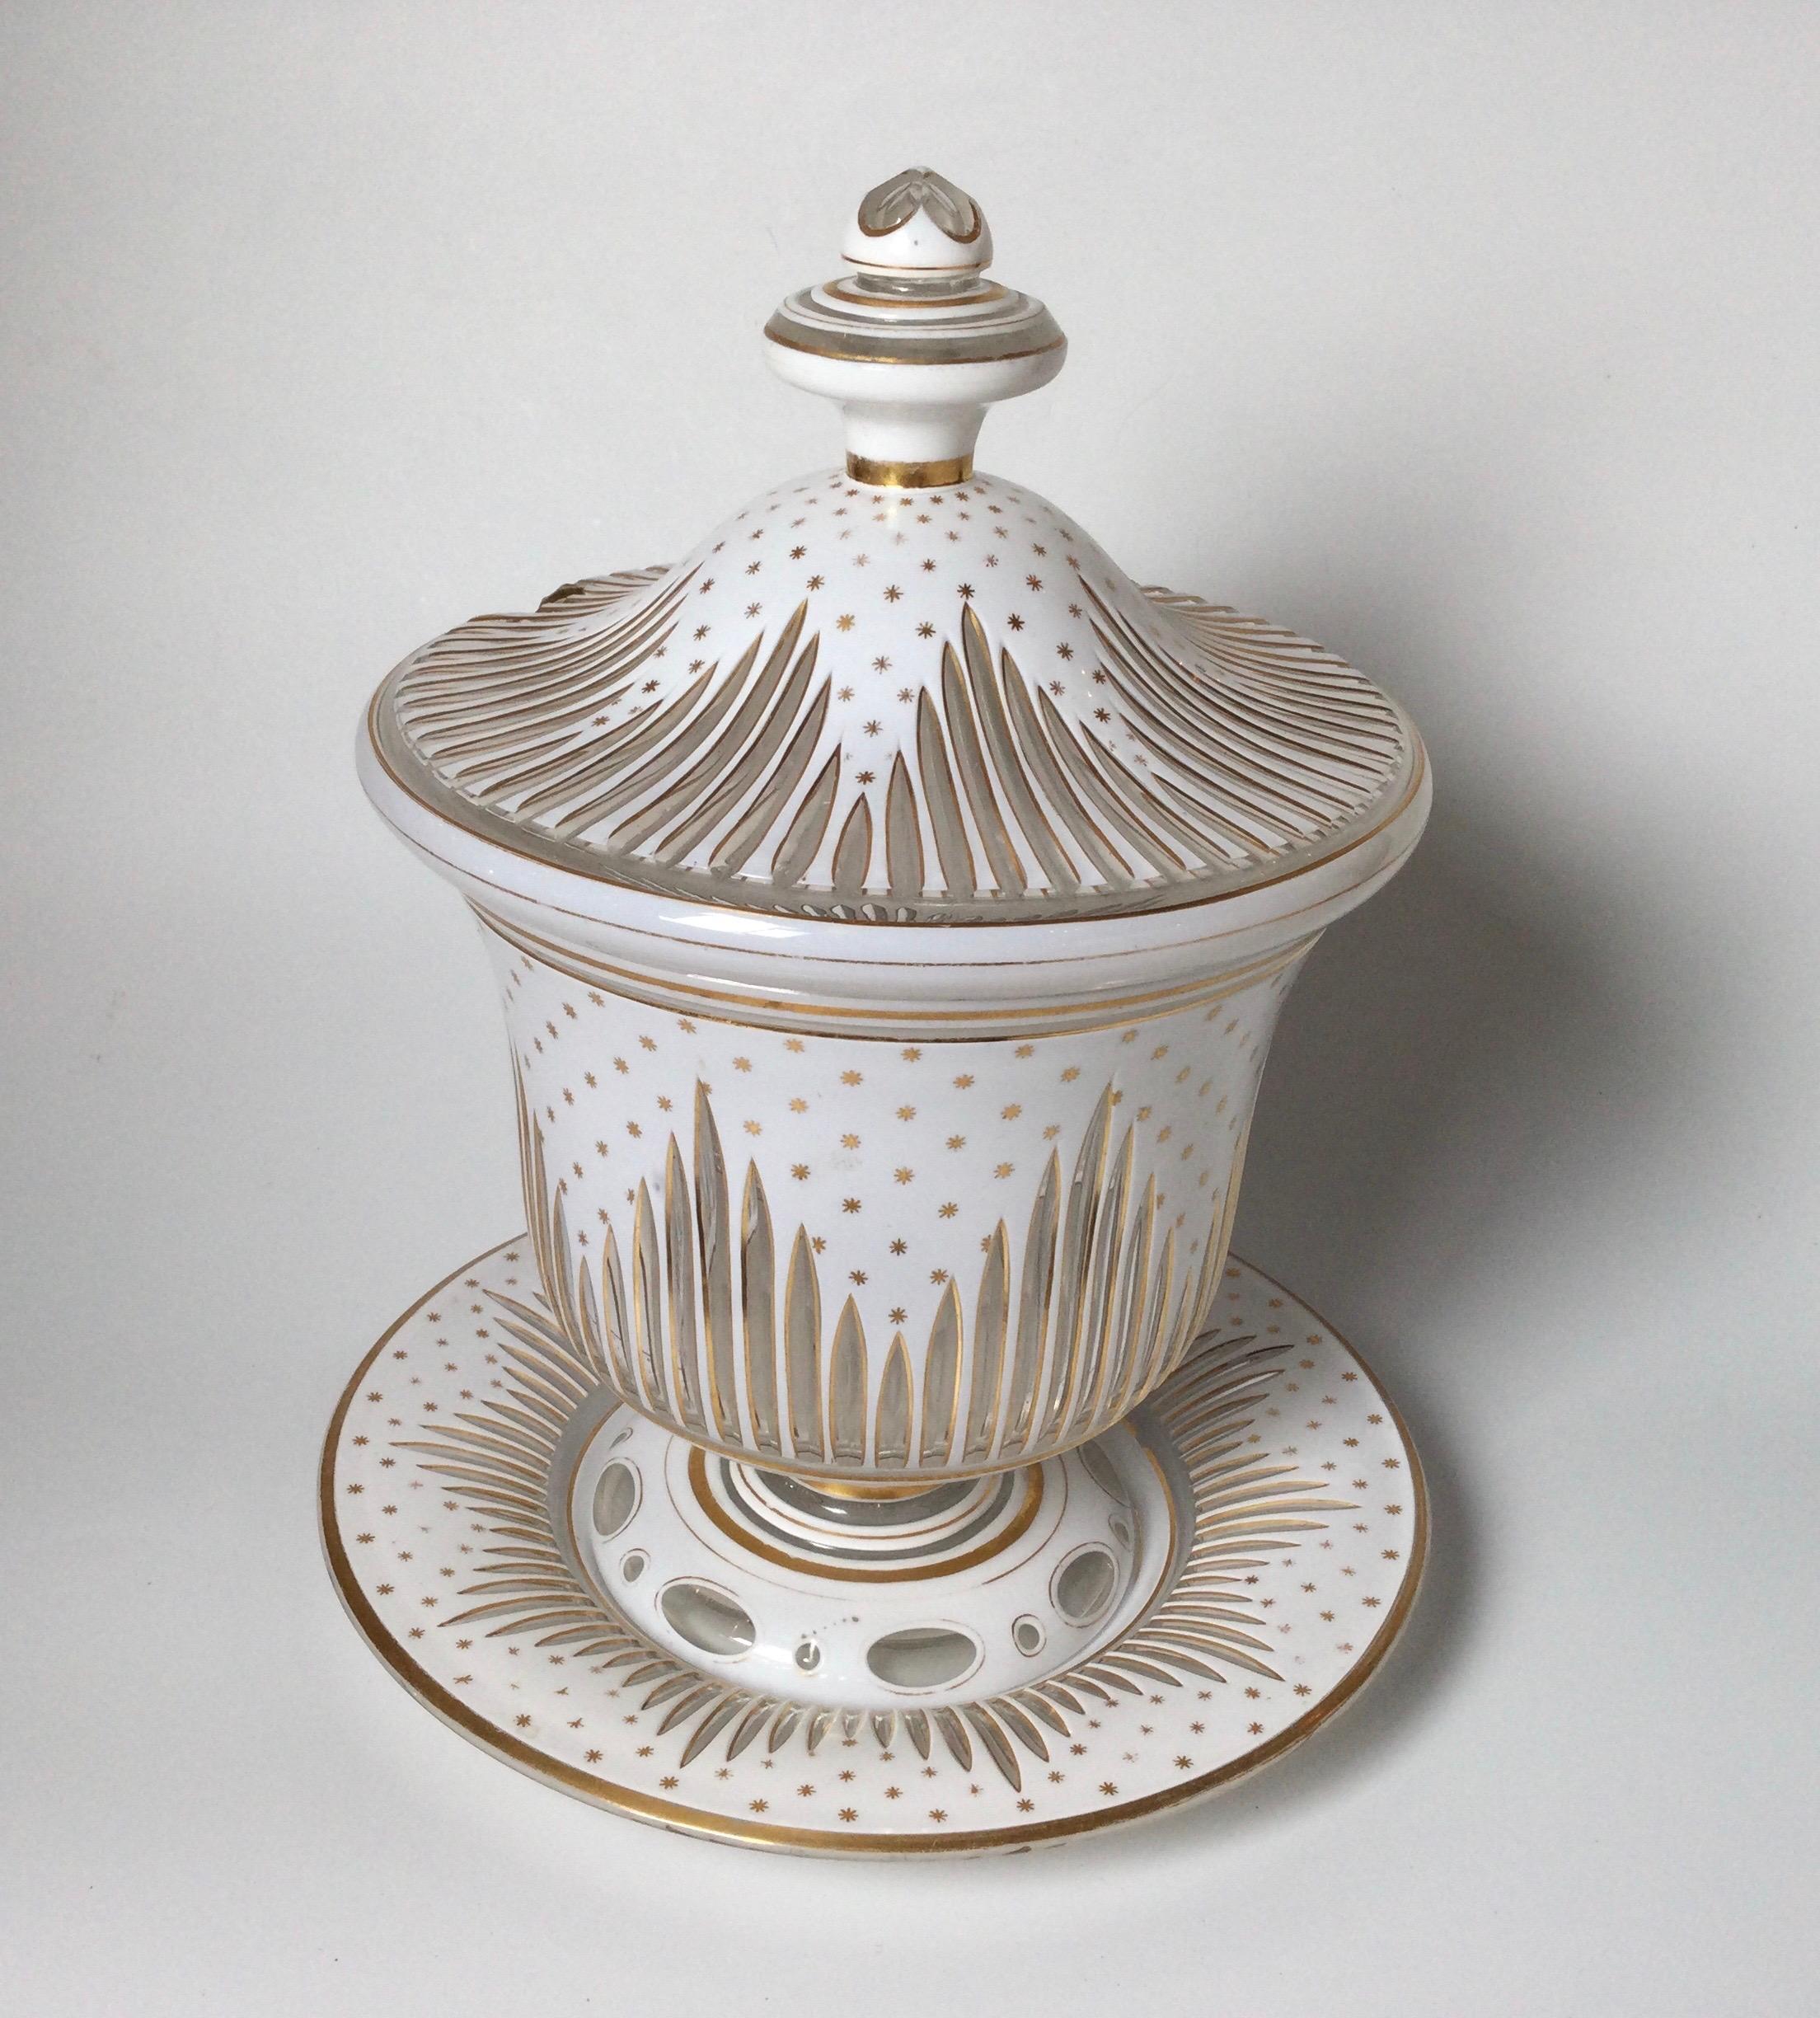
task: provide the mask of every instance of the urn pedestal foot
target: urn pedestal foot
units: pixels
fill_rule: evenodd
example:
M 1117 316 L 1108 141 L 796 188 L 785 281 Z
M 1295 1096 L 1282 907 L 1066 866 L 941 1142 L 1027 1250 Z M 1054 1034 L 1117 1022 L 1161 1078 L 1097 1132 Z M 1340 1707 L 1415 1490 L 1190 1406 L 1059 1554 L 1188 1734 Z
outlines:
M 833 1485 L 697 1448 L 628 1409 L 555 1330 L 527 1326 L 537 1273 L 523 1237 L 471 1262 L 416 1303 L 368 1354 L 337 1407 L 323 1455 L 321 1515 L 331 1572 L 356 1625 L 409 1690 L 466 1736 L 535 1777 L 640 1820 L 753 1846 L 842 1856 L 1006 1851 L 1129 1821 L 1228 1783 L 1280 1754 L 1348 1701 L 1380 1662 L 1413 1603 L 1428 1534 L 1421 1471 L 1397 1414 L 1354 1353 L 1293 1296 L 1241 1261 L 1228 1264 L 1210 1329 L 1153 1396 L 1107 1436 L 1041 1462 L 904 1492 Z

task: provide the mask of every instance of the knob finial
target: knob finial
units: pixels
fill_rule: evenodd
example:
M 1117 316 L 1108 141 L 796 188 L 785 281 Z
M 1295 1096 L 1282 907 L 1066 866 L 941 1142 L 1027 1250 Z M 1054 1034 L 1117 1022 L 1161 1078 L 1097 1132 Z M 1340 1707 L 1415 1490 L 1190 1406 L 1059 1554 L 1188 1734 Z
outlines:
M 993 247 L 983 212 L 971 196 L 930 167 L 908 167 L 866 193 L 850 220 L 841 248 L 851 271 L 787 298 L 765 326 L 771 364 L 787 381 L 837 401 L 843 410 L 849 471 L 859 480 L 891 486 L 934 486 L 962 481 L 971 472 L 973 448 L 987 404 L 1034 389 L 1056 375 L 1064 359 L 1067 341 L 1041 302 L 983 278 Z
M 841 247 L 842 257 L 861 272 L 901 275 L 972 275 L 992 263 L 992 243 L 983 212 L 968 194 L 931 168 L 912 167 L 870 190 L 861 200 Z

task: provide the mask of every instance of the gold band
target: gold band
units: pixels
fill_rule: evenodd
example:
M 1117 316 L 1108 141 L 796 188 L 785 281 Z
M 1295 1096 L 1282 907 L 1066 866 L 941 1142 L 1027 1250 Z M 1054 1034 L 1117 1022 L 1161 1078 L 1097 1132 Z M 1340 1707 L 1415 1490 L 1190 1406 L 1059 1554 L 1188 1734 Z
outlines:
M 833 1498 L 872 1501 L 888 1501 L 921 1496 L 950 1481 L 945 1476 L 924 1476 L 905 1482 L 884 1483 L 824 1475 L 798 1473 L 797 1476 L 816 1491 Z
M 822 1579 L 860 1584 L 911 1582 L 957 1574 L 991 1559 L 1017 1542 L 1034 1522 L 1046 1490 L 1044 1470 L 1039 1463 L 1012 1467 L 1028 1474 L 1022 1501 L 1005 1526 L 964 1552 L 933 1560 L 875 1567 L 786 1552 L 772 1546 L 736 1519 L 715 1497 L 710 1482 L 707 1452 L 692 1443 L 687 1462 L 687 1478 L 697 1504 L 712 1525 L 748 1554 L 776 1566 Z
M 847 472 L 854 480 L 876 486 L 898 488 L 936 488 L 969 481 L 974 471 L 972 454 L 939 461 L 913 462 L 876 460 L 849 453 L 847 458 Z

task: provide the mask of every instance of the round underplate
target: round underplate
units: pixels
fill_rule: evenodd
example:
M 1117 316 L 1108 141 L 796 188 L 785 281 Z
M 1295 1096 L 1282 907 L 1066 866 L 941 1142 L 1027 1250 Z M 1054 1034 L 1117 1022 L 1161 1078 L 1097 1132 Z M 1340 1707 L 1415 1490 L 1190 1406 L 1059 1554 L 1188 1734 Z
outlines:
M 1245 1263 L 1230 1263 L 1215 1325 L 1133 1420 L 1173 1480 L 1180 1533 L 1174 1564 L 1152 1602 L 1088 1656 L 980 1701 L 881 1712 L 791 1703 L 695 1667 L 644 1636 L 581 1568 L 565 1539 L 575 1469 L 604 1404 L 593 1371 L 525 1314 L 542 1308 L 523 1236 L 457 1269 L 400 1318 L 364 1359 L 334 1414 L 323 1453 L 320 1500 L 326 1551 L 341 1598 L 368 1642 L 415 1697 L 466 1736 L 525 1772 L 600 1805 L 677 1830 L 761 1847 L 851 1856 L 1010 1850 L 1123 1823 L 1229 1783 L 1288 1749 L 1349 1700 L 1379 1663 L 1412 1607 L 1426 1547 L 1427 1508 L 1419 1462 L 1396 1412 L 1358 1359 L 1307 1306 Z

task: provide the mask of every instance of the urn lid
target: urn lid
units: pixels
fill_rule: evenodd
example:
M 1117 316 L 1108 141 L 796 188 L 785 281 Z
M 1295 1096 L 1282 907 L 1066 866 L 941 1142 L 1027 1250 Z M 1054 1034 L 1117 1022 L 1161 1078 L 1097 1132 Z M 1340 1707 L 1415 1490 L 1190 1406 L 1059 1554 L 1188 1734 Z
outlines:
M 932 170 L 911 168 L 868 193 L 847 225 L 841 276 L 789 297 L 765 326 L 768 359 L 786 380 L 838 401 L 847 439 L 845 465 L 796 478 L 753 500 L 673 565 L 611 574 L 561 587 L 531 613 L 477 617 L 412 653 L 381 685 L 368 720 L 374 755 L 405 794 L 470 834 L 607 885 L 764 913 L 897 924 L 1046 922 L 1208 903 L 1327 865 L 1410 810 L 1424 777 L 1420 739 L 1399 707 L 1335 655 L 1277 627 L 1193 595 L 1138 585 L 1075 522 L 1025 486 L 974 471 L 972 450 L 987 405 L 1047 383 L 1062 365 L 1066 339 L 1041 303 L 986 278 L 992 239 L 978 204 Z

